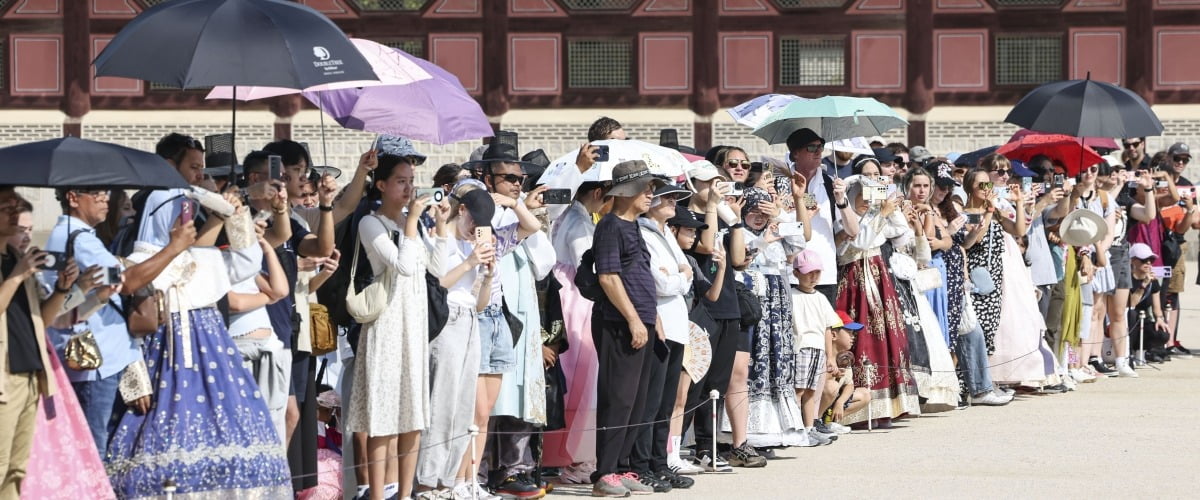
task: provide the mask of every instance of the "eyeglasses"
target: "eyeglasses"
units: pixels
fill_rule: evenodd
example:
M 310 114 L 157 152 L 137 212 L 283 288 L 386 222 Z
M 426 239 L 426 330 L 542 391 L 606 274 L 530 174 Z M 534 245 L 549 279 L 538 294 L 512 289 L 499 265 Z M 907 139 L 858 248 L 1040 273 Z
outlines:
M 997 169 L 995 170 L 991 170 L 988 172 L 992 173 L 996 173 L 997 175 L 1006 176 L 1010 176 L 1013 170 L 1009 169 Z
M 1143 141 L 1135 141 L 1131 142 L 1124 142 L 1123 145 L 1125 149 L 1135 148 L 1139 146 L 1142 142 Z
M 1190 156 L 1174 156 L 1172 160 L 1176 163 L 1181 163 L 1186 164 L 1190 163 Z
M 515 174 L 493 174 L 493 179 L 498 178 L 507 182 L 516 184 L 521 182 L 522 184 L 526 177 L 527 176 Z
M 725 164 L 727 168 L 743 170 L 749 169 L 752 162 L 748 160 L 727 160 Z
M 88 195 L 97 198 L 106 198 L 110 196 L 111 192 L 107 190 L 77 190 L 76 193 L 80 195 Z

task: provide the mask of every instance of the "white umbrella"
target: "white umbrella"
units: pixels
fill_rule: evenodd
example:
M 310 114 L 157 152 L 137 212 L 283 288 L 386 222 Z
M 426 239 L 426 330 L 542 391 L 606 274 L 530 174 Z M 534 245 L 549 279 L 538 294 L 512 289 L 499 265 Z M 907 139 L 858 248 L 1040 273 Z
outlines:
M 786 94 L 764 94 L 727 110 L 737 123 L 755 129 L 763 125 L 768 116 L 796 100 L 809 100 L 794 95 Z
M 865 137 L 855 137 L 853 138 L 845 139 L 829 142 L 825 144 L 825 148 L 837 152 L 845 152 L 859 154 L 865 154 L 869 155 L 873 154 L 873 150 Z

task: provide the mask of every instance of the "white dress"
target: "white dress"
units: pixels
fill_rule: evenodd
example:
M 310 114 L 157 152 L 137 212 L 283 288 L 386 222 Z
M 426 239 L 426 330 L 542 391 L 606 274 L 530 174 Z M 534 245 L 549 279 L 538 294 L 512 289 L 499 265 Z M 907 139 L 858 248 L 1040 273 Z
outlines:
M 429 425 L 429 387 L 427 302 L 425 274 L 426 270 L 426 246 L 419 238 L 404 238 L 401 226 L 385 216 L 365 216 L 360 223 L 360 240 L 377 278 L 387 268 L 396 275 L 389 303 L 375 322 L 364 326 L 357 350 L 350 412 L 346 428 L 352 432 L 366 432 L 371 436 L 385 436 L 423 430 Z M 399 234 L 399 249 L 395 243 L 394 234 Z

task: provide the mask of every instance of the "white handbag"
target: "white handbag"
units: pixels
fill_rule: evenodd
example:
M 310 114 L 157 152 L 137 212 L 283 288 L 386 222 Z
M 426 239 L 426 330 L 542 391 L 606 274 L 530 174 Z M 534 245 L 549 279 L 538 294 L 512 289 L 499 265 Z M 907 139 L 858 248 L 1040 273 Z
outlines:
M 915 279 L 913 281 L 913 285 L 917 292 L 925 292 L 939 288 L 943 285 L 941 273 L 937 268 L 924 268 L 917 271 Z
M 390 300 L 390 294 L 393 283 L 393 274 L 389 269 L 385 269 L 383 273 L 375 277 L 374 281 L 360 292 L 355 293 L 355 277 L 357 269 L 361 243 L 355 245 L 354 253 L 351 265 L 350 285 L 347 289 L 346 300 L 346 310 L 354 320 L 360 324 L 368 324 L 376 320 L 387 306 Z
M 970 293 L 964 293 L 963 306 L 958 331 L 959 335 L 967 335 L 979 327 L 979 323 L 973 305 L 973 299 Z

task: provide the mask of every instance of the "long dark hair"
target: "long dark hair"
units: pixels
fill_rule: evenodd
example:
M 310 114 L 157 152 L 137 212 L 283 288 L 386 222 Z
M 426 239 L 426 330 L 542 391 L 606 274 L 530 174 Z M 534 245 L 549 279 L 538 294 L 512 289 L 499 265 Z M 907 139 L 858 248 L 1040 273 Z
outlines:
M 110 193 L 108 204 L 108 212 L 105 220 L 98 224 L 96 228 L 97 237 L 107 246 L 111 243 L 117 232 L 124 223 L 122 212 L 122 208 L 125 202 L 128 198 L 126 191 L 122 189 L 113 189 Z
M 395 155 L 385 154 L 379 156 L 378 167 L 373 171 L 371 181 L 368 192 L 368 198 L 372 201 L 377 201 L 381 199 L 382 194 L 378 189 L 376 183 L 390 179 L 395 172 L 396 168 L 402 165 L 412 165 L 411 160 L 405 157 Z

